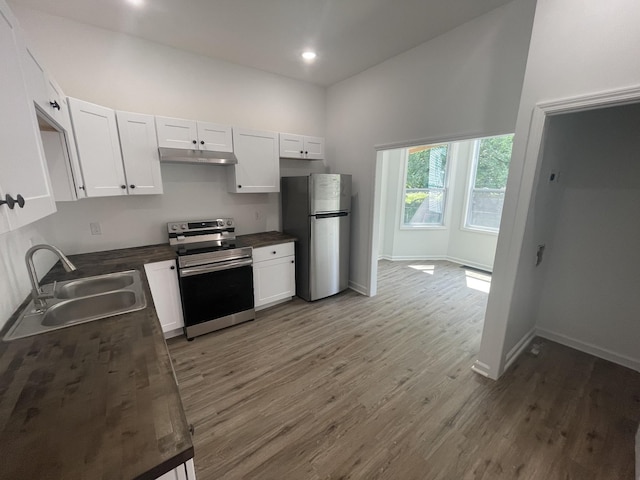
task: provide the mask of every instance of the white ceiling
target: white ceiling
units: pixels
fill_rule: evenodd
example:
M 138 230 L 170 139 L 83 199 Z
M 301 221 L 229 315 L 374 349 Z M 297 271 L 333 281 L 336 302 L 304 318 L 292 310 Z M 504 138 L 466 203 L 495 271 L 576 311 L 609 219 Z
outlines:
M 511 0 L 144 0 L 145 6 L 134 8 L 125 0 L 10 0 L 10 3 L 32 8 L 85 23 L 117 31 L 196 53 L 327 86 L 358 73 L 506 3 Z M 304 64 L 299 55 L 306 48 L 317 50 L 318 58 L 312 65 Z

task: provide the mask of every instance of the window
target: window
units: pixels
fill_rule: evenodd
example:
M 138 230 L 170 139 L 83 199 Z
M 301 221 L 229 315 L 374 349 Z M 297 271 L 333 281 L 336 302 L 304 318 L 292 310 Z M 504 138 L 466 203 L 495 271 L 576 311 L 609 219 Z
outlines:
M 415 147 L 408 149 L 406 168 L 403 209 L 403 226 L 418 227 L 439 226 L 444 224 L 444 212 L 446 195 L 447 171 L 449 148 L 448 144 L 435 145 Z
M 498 232 L 500 224 L 513 140 L 513 134 L 481 139 L 476 141 L 468 195 L 465 227 L 473 229 L 494 232 Z

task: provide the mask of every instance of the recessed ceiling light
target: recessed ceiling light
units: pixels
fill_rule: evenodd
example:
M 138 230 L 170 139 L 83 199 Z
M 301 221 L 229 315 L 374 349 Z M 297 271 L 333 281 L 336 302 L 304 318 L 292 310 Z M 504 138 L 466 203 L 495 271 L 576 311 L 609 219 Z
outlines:
M 307 62 L 311 62 L 315 60 L 317 56 L 317 55 L 315 52 L 311 51 L 306 51 L 302 53 L 302 58 Z
M 127 0 L 129 4 L 130 4 L 136 7 L 140 7 L 143 6 L 144 2 L 144 0 Z

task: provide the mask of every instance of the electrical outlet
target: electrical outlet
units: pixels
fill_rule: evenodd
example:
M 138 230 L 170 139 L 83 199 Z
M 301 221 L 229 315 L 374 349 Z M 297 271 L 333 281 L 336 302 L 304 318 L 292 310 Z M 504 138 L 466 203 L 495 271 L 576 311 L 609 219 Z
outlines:
M 101 226 L 99 222 L 93 222 L 91 223 L 90 224 L 90 230 L 92 235 L 101 235 Z

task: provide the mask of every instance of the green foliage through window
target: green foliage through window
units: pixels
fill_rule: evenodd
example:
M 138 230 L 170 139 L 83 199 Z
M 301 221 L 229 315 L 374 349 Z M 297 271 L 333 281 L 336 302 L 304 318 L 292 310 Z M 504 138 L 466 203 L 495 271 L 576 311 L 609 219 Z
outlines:
M 446 176 L 449 145 L 444 144 L 411 148 L 408 153 L 405 191 L 403 224 L 408 225 L 443 225 Z
M 499 228 L 504 201 L 513 141 L 513 134 L 501 136 L 485 138 L 478 141 L 477 146 L 477 155 L 474 162 L 474 169 L 468 197 L 466 227 L 497 232 Z

